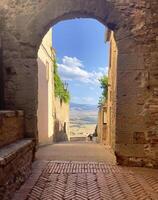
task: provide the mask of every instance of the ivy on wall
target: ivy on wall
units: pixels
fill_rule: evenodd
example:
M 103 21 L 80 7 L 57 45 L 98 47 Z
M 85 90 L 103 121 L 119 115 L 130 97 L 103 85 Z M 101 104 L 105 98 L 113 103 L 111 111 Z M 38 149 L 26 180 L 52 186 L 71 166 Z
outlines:
M 105 74 L 104 76 L 102 76 L 99 80 L 101 86 L 100 86 L 102 90 L 102 94 L 99 100 L 99 104 L 98 102 L 99 106 L 100 106 L 104 104 L 107 100 L 108 96 L 108 78 Z
M 66 87 L 65 86 L 59 75 L 58 70 L 58 66 L 55 58 L 54 61 L 54 81 L 55 93 L 55 97 L 61 98 L 59 99 L 65 102 L 65 103 L 69 103 L 70 99 L 70 94 Z

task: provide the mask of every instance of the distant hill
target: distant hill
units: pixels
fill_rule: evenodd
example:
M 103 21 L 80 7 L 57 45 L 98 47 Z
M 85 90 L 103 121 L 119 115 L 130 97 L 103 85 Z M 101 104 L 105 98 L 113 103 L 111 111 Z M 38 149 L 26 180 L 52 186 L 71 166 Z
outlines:
M 71 103 L 70 106 L 70 124 L 71 134 L 74 135 L 87 135 L 89 133 L 93 133 L 95 129 L 97 122 L 98 110 L 97 105 L 93 105 L 81 104 Z
M 70 109 L 72 110 L 87 111 L 96 111 L 97 113 L 98 107 L 97 105 L 80 104 L 74 103 L 70 103 Z

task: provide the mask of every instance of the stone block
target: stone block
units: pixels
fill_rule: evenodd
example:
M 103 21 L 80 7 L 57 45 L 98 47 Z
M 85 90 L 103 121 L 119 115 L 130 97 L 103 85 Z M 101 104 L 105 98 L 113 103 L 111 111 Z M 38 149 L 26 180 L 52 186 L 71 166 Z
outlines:
M 125 157 L 131 157 L 140 158 L 145 157 L 144 146 L 144 144 L 116 144 L 116 152 L 121 155 Z
M 23 138 L 24 134 L 24 116 L 23 111 L 0 111 L 0 147 L 4 146 L 16 141 L 17 140 Z
M 146 137 L 144 132 L 134 132 L 133 135 L 133 143 L 136 144 L 146 144 L 147 142 Z
M 33 158 L 34 150 L 34 142 L 30 139 L 27 139 L 23 140 L 19 140 L 16 142 L 1 148 L 0 151 L 0 198 L 3 199 L 10 200 L 12 197 L 14 193 L 21 185 L 24 182 L 31 172 L 31 166 Z
M 128 131 L 129 132 L 119 132 L 119 134 L 116 134 L 116 143 L 119 144 L 127 144 L 125 143 L 132 144 L 133 142 L 133 137 L 132 139 L 133 134 Z

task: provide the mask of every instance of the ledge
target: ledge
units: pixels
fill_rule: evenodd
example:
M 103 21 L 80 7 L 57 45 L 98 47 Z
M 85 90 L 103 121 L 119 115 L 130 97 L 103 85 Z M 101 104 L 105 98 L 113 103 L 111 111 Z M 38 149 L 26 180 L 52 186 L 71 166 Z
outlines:
M 19 116 L 24 116 L 24 112 L 21 110 L 14 110 L 16 111 L 10 110 L 0 110 L 0 116 L 10 117 Z
M 14 159 L 17 155 L 19 153 L 24 150 L 26 151 L 34 147 L 34 144 L 33 139 L 21 139 L 23 140 L 19 140 L 11 144 L 1 148 L 0 151 L 0 167 L 6 165 Z

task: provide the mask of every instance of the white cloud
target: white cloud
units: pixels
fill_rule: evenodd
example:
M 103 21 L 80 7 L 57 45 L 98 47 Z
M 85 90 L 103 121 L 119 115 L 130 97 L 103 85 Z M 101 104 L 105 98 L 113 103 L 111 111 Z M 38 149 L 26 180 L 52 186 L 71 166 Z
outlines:
M 59 70 L 59 72 L 63 80 L 77 80 L 84 83 L 99 84 L 99 83 L 98 79 L 106 73 L 102 71 L 104 70 L 98 69 L 98 71 L 95 71 L 89 72 L 84 69 L 84 66 L 80 60 L 75 57 L 73 58 L 67 56 L 64 56 L 63 60 L 62 58 L 62 64 L 58 64 Z
M 105 70 L 105 68 L 101 67 L 99 67 L 99 70 L 104 72 Z
M 72 67 L 70 66 L 78 67 L 82 67 L 80 68 L 84 67 L 82 63 L 83 62 L 79 60 L 79 59 L 75 57 L 71 58 L 73 57 L 64 56 L 63 60 L 62 60 L 64 65 Z
M 107 75 L 108 73 L 108 67 L 102 68 L 104 67 L 99 67 L 99 71 Z

